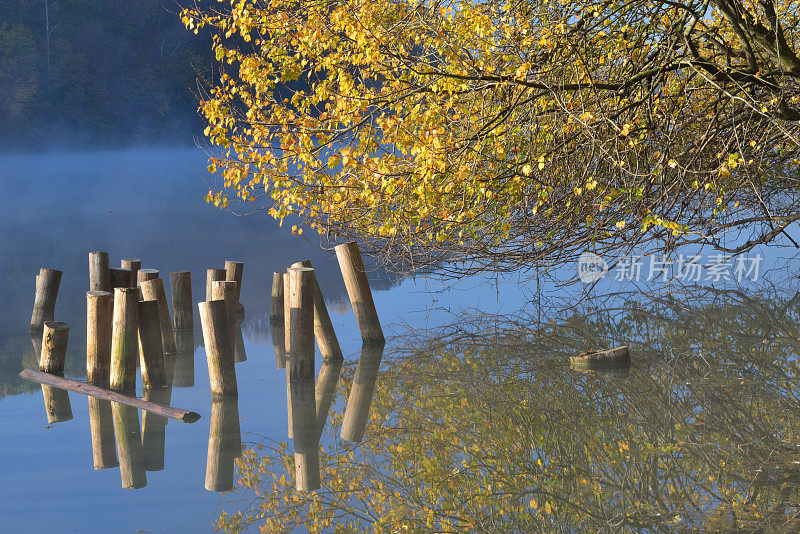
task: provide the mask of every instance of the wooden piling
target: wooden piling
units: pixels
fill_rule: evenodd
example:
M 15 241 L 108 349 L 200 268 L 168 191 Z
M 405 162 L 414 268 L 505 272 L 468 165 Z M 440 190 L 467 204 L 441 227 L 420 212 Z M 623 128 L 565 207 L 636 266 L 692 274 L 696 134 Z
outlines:
M 158 309 L 160 321 L 162 348 L 164 353 L 173 354 L 177 353 L 177 348 L 168 304 L 162 279 L 157 278 L 142 281 L 140 285 L 144 300 L 156 300 L 158 304 Z
M 334 360 L 343 361 L 343 355 L 324 300 L 324 296 L 319 285 L 315 275 L 314 276 L 313 284 L 314 290 L 314 335 L 323 360 Z M 304 261 L 293 264 L 292 267 L 312 267 L 311 260 L 304 260 Z
M 109 265 L 109 256 L 108 252 L 101 252 L 98 251 L 89 253 L 89 291 L 111 291 Z
M 290 281 L 288 272 L 288 268 L 286 273 L 282 273 L 284 290 L 284 325 L 285 337 L 284 335 L 285 343 L 285 357 L 288 364 L 290 349 Z
M 290 288 L 290 326 L 289 330 L 291 350 L 289 356 L 289 375 L 291 381 L 314 380 L 315 372 L 314 360 L 315 356 L 314 341 L 314 269 L 305 267 L 289 268 Z
M 235 363 L 247 361 L 246 350 L 244 342 L 242 326 L 243 320 L 243 316 L 237 314 L 235 320 L 234 358 Z
M 362 441 L 367 422 L 376 384 L 378 371 L 384 350 L 384 343 L 364 343 L 362 348 L 344 416 L 340 435 L 342 439 L 354 443 L 358 443 Z
M 111 291 L 118 287 L 136 287 L 136 274 L 133 270 L 125 268 L 110 268 L 110 279 Z
M 291 392 L 291 401 L 294 435 L 295 485 L 296 489 L 305 492 L 320 489 L 319 446 L 319 433 L 317 427 L 317 418 L 316 414 L 314 384 L 313 380 L 293 381 Z
M 205 479 L 205 490 L 219 492 L 233 490 L 234 480 L 234 460 L 241 455 L 241 434 L 238 407 L 238 401 L 236 397 L 232 398 L 212 399 L 212 405 Z
M 124 269 L 128 269 L 132 272 L 132 276 L 131 281 L 133 282 L 138 280 L 138 270 L 140 270 L 143 262 L 139 259 L 122 259 L 121 262 L 120 267 Z
M 273 278 L 271 294 L 270 321 L 283 321 L 284 315 L 284 305 L 283 301 L 284 297 L 283 274 L 280 270 L 273 273 Z
M 192 298 L 191 275 L 190 271 L 169 272 L 173 317 L 173 326 L 175 330 L 182 329 L 191 329 L 194 327 L 193 320 L 193 303 Z
M 45 268 L 41 268 L 39 274 L 36 279 L 36 289 L 34 305 L 31 318 L 30 327 L 31 330 L 38 330 L 43 328 L 45 322 L 54 320 L 54 311 L 62 274 L 60 270 Z
M 119 462 L 117 458 L 116 451 L 111 405 L 110 401 L 105 400 L 94 397 L 88 397 L 89 415 L 91 437 L 92 445 L 93 467 L 96 470 L 112 468 L 118 466 Z
M 230 281 L 234 281 L 237 283 L 235 296 L 236 308 L 237 314 L 244 310 L 240 305 L 240 297 L 242 285 L 243 273 L 243 262 L 226 260 L 225 263 L 225 267 L 226 275 L 225 280 Z
M 353 241 L 335 247 L 336 254 L 356 319 L 364 342 L 375 342 L 380 343 L 385 341 L 375 306 L 357 242 Z
M 53 374 L 62 375 L 64 371 L 69 332 L 69 327 L 66 323 L 49 321 L 44 323 L 42 342 L 42 349 L 39 361 L 39 369 L 44 372 Z
M 140 289 L 135 288 L 115 288 L 112 333 L 110 379 L 110 387 L 115 390 L 130 391 L 135 390 L 136 384 L 136 362 L 138 358 L 138 334 L 139 304 Z
M 283 318 L 278 321 L 271 321 L 270 328 L 276 364 L 276 369 L 285 369 L 286 365 L 285 334 Z
M 122 489 L 136 489 L 145 487 L 147 483 L 138 413 L 136 408 L 112 401 L 112 418 L 116 441 L 117 456 L 119 463 Z
M 210 301 L 214 299 L 212 297 L 213 289 L 213 283 L 218 281 L 222 281 L 226 280 L 226 269 L 207 269 L 206 284 L 206 301 Z
M 142 444 L 144 467 L 146 471 L 160 471 L 164 469 L 165 446 L 165 430 L 167 423 L 167 418 L 160 415 L 145 411 L 142 414 Z M 143 400 L 160 404 L 169 405 L 171 396 L 169 388 L 149 389 L 143 393 Z
M 62 389 L 45 385 L 41 385 L 43 400 L 48 422 L 49 424 L 68 421 L 73 419 L 73 415 L 69 398 L 67 391 Z
M 236 289 L 237 283 L 234 281 L 214 281 L 212 291 L 212 300 L 223 300 L 226 304 L 226 315 L 228 322 L 228 332 L 227 336 L 230 341 L 231 345 L 230 349 L 235 361 L 236 325 Z
M 113 298 L 111 292 L 101 291 L 90 291 L 86 293 L 87 305 L 87 349 L 86 362 L 87 382 L 98 386 L 107 388 L 109 385 L 111 354 L 112 321 L 113 313 Z
M 225 301 L 217 300 L 198 303 L 200 313 L 209 374 L 211 394 L 216 397 L 229 396 L 234 396 L 238 394 L 231 342 L 229 336 L 228 309 Z
M 138 324 L 138 332 L 141 374 L 143 389 L 158 388 L 166 387 L 166 382 L 164 352 L 162 346 L 161 322 L 158 301 L 147 299 L 139 302 L 138 311 L 139 315 Z M 154 280 L 144 282 L 143 287 Z
M 136 278 L 137 286 L 141 286 L 142 282 L 149 280 L 158 279 L 160 275 L 159 270 L 155 269 L 139 269 L 136 274 Z
M 194 387 L 194 329 L 180 329 L 175 331 L 176 343 L 178 350 L 176 355 L 174 381 L 174 387 Z

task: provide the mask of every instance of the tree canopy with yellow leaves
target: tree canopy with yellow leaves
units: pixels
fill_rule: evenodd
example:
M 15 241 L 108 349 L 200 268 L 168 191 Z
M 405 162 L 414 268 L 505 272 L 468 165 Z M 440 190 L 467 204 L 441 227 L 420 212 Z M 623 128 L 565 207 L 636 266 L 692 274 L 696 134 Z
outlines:
M 587 249 L 610 254 L 636 246 L 665 250 L 684 243 L 707 243 L 734 255 L 775 239 L 800 215 L 798 183 L 800 136 L 800 68 L 797 0 L 557 0 L 538 2 L 528 0 L 232 0 L 223 7 L 185 9 L 181 20 L 193 31 L 211 31 L 219 72 L 200 102 L 211 147 L 209 169 L 221 177 L 220 187 L 210 190 L 207 201 L 232 209 L 236 200 L 277 217 L 298 216 L 297 233 L 307 227 L 336 238 L 358 235 L 366 246 L 405 266 L 421 267 L 446 260 L 459 263 L 458 272 L 556 265 Z

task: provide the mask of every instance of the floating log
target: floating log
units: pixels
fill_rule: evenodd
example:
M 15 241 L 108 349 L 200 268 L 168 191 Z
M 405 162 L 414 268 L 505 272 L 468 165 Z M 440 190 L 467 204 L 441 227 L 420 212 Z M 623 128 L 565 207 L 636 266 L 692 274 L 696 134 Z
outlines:
M 191 329 L 194 327 L 193 318 L 193 306 L 191 280 L 191 271 L 177 271 L 169 273 L 173 316 L 173 326 L 175 330 L 182 329 Z
M 383 354 L 384 348 L 384 343 L 363 343 L 362 348 L 344 416 L 340 435 L 342 439 L 354 443 L 358 443 L 362 441 L 367 422 L 376 384 L 378 371 Z
M 42 329 L 45 322 L 54 320 L 54 312 L 58 292 L 62 275 L 62 271 L 54 269 L 45 268 L 41 268 L 39 274 L 36 279 L 36 287 L 35 300 L 30 323 L 30 329 L 35 330 Z
M 142 282 L 149 280 L 158 279 L 160 275 L 159 270 L 155 269 L 139 269 L 136 274 L 137 286 L 141 286 Z
M 145 487 L 147 483 L 138 413 L 136 408 L 116 402 L 112 402 L 112 418 L 116 441 L 117 455 L 119 462 L 122 489 L 136 489 Z
M 53 375 L 30 369 L 26 369 L 20 373 L 20 377 L 35 382 L 98 398 L 117 402 L 183 422 L 190 423 L 197 421 L 201 416 L 197 413 L 169 406 L 165 406 L 143 400 L 114 391 L 101 388 L 82 382 Z
M 108 252 L 101 252 L 98 251 L 89 253 L 89 291 L 111 291 L 109 264 L 109 256 Z
M 319 447 L 319 436 L 315 403 L 314 381 L 293 381 L 291 391 L 291 406 L 294 434 L 295 486 L 298 491 L 312 491 L 320 489 Z
M 235 281 L 237 284 L 235 298 L 237 314 L 239 312 L 240 304 L 240 297 L 243 275 L 243 262 L 226 260 L 225 263 L 225 269 L 226 273 L 225 280 L 230 281 Z
M 193 387 L 195 382 L 194 377 L 194 329 L 180 329 L 175 331 L 176 343 L 178 349 L 175 361 L 174 387 Z
M 314 276 L 313 282 L 314 292 L 314 335 L 323 360 L 336 360 L 343 361 L 343 355 L 334 329 L 327 309 L 323 295 L 315 275 Z M 292 267 L 312 267 L 311 260 L 304 260 L 304 261 L 293 264 Z
M 144 411 L 142 415 L 142 444 L 144 463 L 144 467 L 146 471 L 160 471 L 164 469 L 165 446 L 165 428 L 167 424 L 167 417 Z M 153 402 L 164 405 L 169 405 L 171 395 L 170 388 L 162 388 L 148 390 L 143 393 L 143 400 L 149 402 Z
M 143 388 L 147 389 L 154 388 L 162 388 L 166 386 L 166 379 L 164 353 L 162 346 L 162 337 L 159 305 L 158 301 L 147 299 L 139 302 L 138 334 L 140 354 L 140 364 Z M 143 287 L 154 281 L 143 282 Z
M 43 396 L 43 400 L 48 423 L 55 423 L 68 421 L 74 419 L 68 394 L 66 390 L 53 387 L 42 384 L 41 387 Z
M 234 460 L 241 455 L 241 433 L 237 398 L 212 399 L 212 404 L 205 479 L 205 490 L 219 492 L 233 490 L 234 476 Z
M 206 284 L 206 301 L 210 301 L 213 300 L 212 294 L 213 292 L 213 283 L 219 281 L 225 281 L 226 277 L 226 269 L 207 269 Z
M 136 287 L 136 274 L 132 269 L 122 268 L 110 268 L 110 279 L 111 291 L 118 287 Z
M 385 340 L 373 299 L 363 262 L 357 243 L 353 241 L 335 247 L 336 253 L 347 291 L 364 342 L 384 342 Z
M 42 348 L 39 361 L 39 369 L 43 372 L 62 375 L 64 371 L 69 332 L 69 327 L 66 323 L 60 322 L 49 321 L 44 323 L 42 342 Z
M 570 357 L 570 363 L 575 366 L 623 366 L 630 365 L 630 359 L 628 345 L 619 347 L 597 351 L 592 351 L 576 356 Z
M 270 325 L 270 329 L 277 370 L 278 369 L 285 369 L 286 363 L 285 333 L 283 317 L 279 320 L 271 321 Z
M 231 341 L 229 337 L 228 312 L 226 301 L 218 300 L 198 303 L 200 313 L 209 374 L 211 394 L 216 397 L 227 396 L 236 396 L 238 393 Z
M 115 288 L 112 334 L 110 378 L 110 387 L 116 390 L 131 391 L 136 389 L 136 363 L 138 359 L 138 330 L 139 302 L 140 290 L 136 288 Z
M 225 302 L 226 306 L 226 315 L 228 322 L 228 338 L 231 344 L 231 352 L 234 356 L 234 361 L 236 361 L 235 356 L 236 328 L 236 309 L 237 301 L 235 300 L 237 283 L 234 281 L 214 281 L 212 291 L 212 300 L 220 300 Z
M 343 362 L 339 360 L 328 360 L 323 362 L 316 384 L 315 393 L 317 424 L 317 429 L 320 436 L 324 430 L 330 410 L 336 396 L 337 387 Z
M 116 467 L 119 465 L 116 453 L 112 414 L 110 401 L 105 400 L 90 396 L 88 398 L 90 429 L 92 445 L 93 467 L 96 470 L 106 469 Z
M 102 387 L 108 387 L 110 375 L 111 347 L 113 307 L 113 297 L 110 292 L 102 291 L 90 291 L 86 293 L 87 305 L 87 350 L 86 361 L 87 382 Z
M 306 267 L 289 268 L 290 288 L 290 326 L 289 331 L 291 351 L 289 355 L 289 376 L 291 381 L 314 380 L 315 369 L 314 328 L 314 269 Z
M 132 272 L 131 279 L 132 285 L 134 281 L 138 281 L 138 272 L 141 268 L 143 262 L 139 259 L 122 259 L 121 262 L 120 267 L 124 269 L 128 269 Z
M 142 281 L 140 285 L 144 300 L 156 300 L 158 304 L 162 346 L 164 352 L 170 354 L 176 354 L 177 348 L 169 308 L 162 279 L 157 278 Z
M 283 272 L 277 271 L 273 272 L 273 278 L 271 294 L 270 321 L 283 321 L 284 315 L 284 305 L 283 301 L 284 297 Z

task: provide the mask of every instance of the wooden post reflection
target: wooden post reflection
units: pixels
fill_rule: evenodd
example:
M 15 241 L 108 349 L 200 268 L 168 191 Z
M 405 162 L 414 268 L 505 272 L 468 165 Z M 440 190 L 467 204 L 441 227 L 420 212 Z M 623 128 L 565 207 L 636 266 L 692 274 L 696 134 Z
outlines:
M 317 426 L 318 434 L 321 436 L 327 421 L 328 416 L 336 394 L 337 386 L 343 362 L 340 360 L 325 360 L 321 367 L 317 381 L 315 391 Z
M 165 443 L 165 428 L 167 424 L 167 418 L 144 410 L 142 414 L 142 445 L 143 463 L 145 471 L 159 471 L 164 469 Z M 169 406 L 171 398 L 171 386 L 165 388 L 144 390 L 143 400 Z
M 175 331 L 176 342 L 178 350 L 175 360 L 174 373 L 174 383 L 175 387 L 194 387 L 194 352 L 195 348 L 194 341 L 194 329 L 180 329 Z
M 293 424 L 295 472 L 295 486 L 298 491 L 313 491 L 320 488 L 319 449 L 319 434 L 317 424 L 316 404 L 313 380 L 293 380 L 290 389 L 290 402 Z
M 116 441 L 117 456 L 119 461 L 122 489 L 135 489 L 145 487 L 147 483 L 139 421 L 138 412 L 136 408 L 115 402 L 111 402 L 113 424 Z
M 93 466 L 95 470 L 112 468 L 118 466 L 119 462 L 117 458 L 112 416 L 111 405 L 110 401 L 100 399 L 89 395 L 88 399 L 90 427 L 92 444 Z
M 221 492 L 233 489 L 234 471 L 234 460 L 241 455 L 241 436 L 238 406 L 238 399 L 234 397 L 226 397 L 212 400 L 212 408 L 209 434 L 205 483 L 205 488 L 209 491 Z
M 67 390 L 41 384 L 44 405 L 47 417 L 48 423 L 54 423 L 68 421 L 73 419 L 70 401 Z
M 366 425 L 377 379 L 377 375 L 384 349 L 384 343 L 364 343 L 361 352 L 343 420 L 341 434 L 341 438 L 347 441 L 355 443 L 361 442 Z

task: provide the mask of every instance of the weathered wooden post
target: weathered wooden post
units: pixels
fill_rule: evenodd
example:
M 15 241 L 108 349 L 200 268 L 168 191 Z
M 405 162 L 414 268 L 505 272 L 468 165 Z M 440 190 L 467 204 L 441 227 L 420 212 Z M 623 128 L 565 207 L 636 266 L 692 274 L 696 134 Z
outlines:
M 236 329 L 236 309 L 237 301 L 235 300 L 237 283 L 234 281 L 217 281 L 213 283 L 212 294 L 212 300 L 223 300 L 226 304 L 226 314 L 228 321 L 228 332 L 227 336 L 231 343 L 231 353 L 234 357 L 234 361 L 236 361 L 235 357 Z
M 286 369 L 286 364 L 285 337 L 284 322 L 282 317 L 280 321 L 271 321 L 270 327 L 274 353 L 275 354 L 276 368 L 279 369 Z
M 55 423 L 68 421 L 73 419 L 73 415 L 67 390 L 42 384 L 41 386 L 46 414 L 48 423 Z
M 116 402 L 111 402 L 113 424 L 116 441 L 117 455 L 119 463 L 122 489 L 138 489 L 147 485 L 138 412 L 136 408 Z
M 327 309 L 323 295 L 315 275 L 313 281 L 314 295 L 314 335 L 323 360 L 336 360 L 343 361 L 343 355 Z M 293 264 L 292 267 L 312 267 L 311 260 L 304 260 L 304 261 Z
M 315 392 L 317 425 L 318 435 L 321 436 L 327 421 L 330 409 L 335 399 L 338 382 L 343 362 L 342 360 L 325 360 L 322 365 L 316 384 Z
M 104 291 L 90 291 L 86 293 L 87 303 L 87 354 L 86 359 L 87 371 L 87 382 L 105 388 L 109 387 L 113 307 L 112 293 Z
M 30 330 L 38 330 L 42 329 L 45 322 L 54 320 L 54 311 L 62 274 L 60 270 L 45 268 L 41 268 L 39 274 L 36 279 L 36 289 L 35 298 L 30 325 Z
M 120 267 L 124 269 L 128 269 L 131 271 L 132 275 L 131 279 L 132 283 L 138 280 L 138 270 L 140 270 L 143 262 L 139 259 L 122 259 L 121 262 Z
M 174 383 L 175 387 L 194 387 L 194 329 L 181 329 L 175 331 L 176 343 L 178 349 L 176 357 Z
M 376 384 L 378 371 L 384 350 L 384 343 L 364 343 L 362 348 L 344 416 L 340 435 L 342 439 L 356 444 L 362 441 L 367 422 Z
M 238 407 L 238 398 L 213 399 L 209 435 L 205 481 L 205 490 L 219 492 L 232 490 L 234 481 L 234 460 L 241 455 L 241 434 Z
M 231 341 L 229 337 L 227 302 L 219 300 L 198 303 L 200 314 L 209 373 L 211 394 L 216 397 L 229 396 L 236 396 L 238 393 Z
M 314 273 L 313 269 L 304 267 L 288 268 L 289 307 L 288 316 L 290 320 L 288 332 L 290 350 L 288 354 L 287 373 L 287 404 L 292 411 L 293 407 L 291 400 L 293 395 L 292 391 L 298 381 L 314 381 L 314 340 L 313 321 Z M 289 436 L 294 437 L 294 425 L 295 419 L 290 410 L 289 417 Z
M 240 303 L 240 297 L 242 285 L 243 273 L 243 262 L 226 260 L 225 263 L 225 269 L 226 273 L 225 280 L 230 281 L 234 281 L 237 283 L 235 296 L 236 308 L 236 313 L 243 313 L 244 311 L 243 307 Z
M 165 429 L 168 418 L 146 411 L 142 411 L 142 443 L 144 467 L 146 471 L 160 471 L 164 469 L 165 446 Z M 143 400 L 169 406 L 171 398 L 170 387 L 158 389 L 150 389 L 143 392 Z
M 143 384 L 143 389 L 162 388 L 166 386 L 166 381 L 164 352 L 162 346 L 162 337 L 159 304 L 156 300 L 144 300 L 139 302 L 138 336 L 141 360 L 140 364 Z M 143 287 L 147 284 L 154 281 L 143 282 Z
M 111 291 L 118 287 L 136 287 L 136 275 L 133 270 L 125 268 L 110 268 L 110 279 Z
M 236 363 L 247 361 L 246 351 L 244 342 L 242 326 L 243 320 L 243 316 L 236 314 L 235 322 L 234 359 Z
M 177 348 L 169 309 L 162 279 L 157 278 L 142 281 L 140 285 L 144 300 L 153 300 L 157 301 L 160 321 L 160 326 L 162 346 L 163 352 L 170 354 L 176 354 Z
M 108 252 L 101 252 L 98 251 L 89 253 L 89 291 L 111 291 L 109 265 L 109 256 Z
M 356 319 L 364 342 L 384 342 L 385 340 L 374 303 L 363 262 L 357 243 L 353 241 L 335 247 L 336 254 Z
M 191 276 L 190 271 L 169 272 L 170 281 L 173 317 L 173 326 L 175 330 L 184 329 L 191 329 L 194 327 L 193 320 L 193 304 L 192 299 Z
M 283 273 L 284 299 L 284 319 L 285 341 L 285 354 L 287 362 L 288 362 L 290 351 L 290 283 L 291 283 L 288 272 Z
M 119 464 L 116 453 L 112 414 L 110 401 L 105 400 L 89 396 L 88 401 L 90 426 L 92 446 L 93 466 L 95 470 L 105 469 L 117 467 Z
M 284 315 L 284 305 L 283 301 L 284 295 L 283 272 L 279 271 L 274 271 L 271 292 L 270 321 L 283 321 Z
M 142 282 L 149 280 L 158 279 L 160 275 L 159 270 L 155 269 L 139 269 L 136 274 L 137 286 L 141 286 Z
M 319 435 L 315 405 L 314 381 L 313 380 L 301 380 L 292 382 L 291 399 L 294 433 L 295 486 L 298 491 L 313 491 L 319 489 L 321 484 L 319 462 Z
M 60 322 L 49 321 L 44 323 L 42 342 L 42 349 L 39 361 L 39 370 L 45 372 L 53 374 L 63 375 L 69 334 L 69 327 L 66 323 Z
M 226 269 L 207 269 L 206 284 L 206 301 L 209 301 L 213 300 L 212 295 L 214 282 L 220 281 L 224 281 L 226 278 Z
M 115 288 L 112 330 L 110 388 L 117 390 L 128 391 L 135 390 L 136 384 L 136 362 L 138 358 L 138 333 L 139 303 L 140 290 L 135 287 L 130 288 Z

